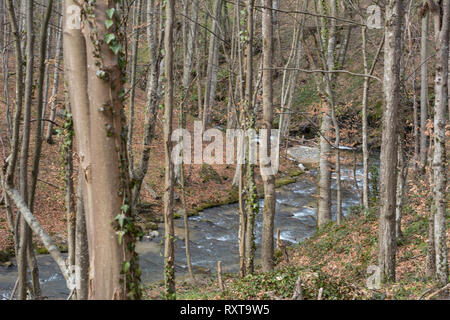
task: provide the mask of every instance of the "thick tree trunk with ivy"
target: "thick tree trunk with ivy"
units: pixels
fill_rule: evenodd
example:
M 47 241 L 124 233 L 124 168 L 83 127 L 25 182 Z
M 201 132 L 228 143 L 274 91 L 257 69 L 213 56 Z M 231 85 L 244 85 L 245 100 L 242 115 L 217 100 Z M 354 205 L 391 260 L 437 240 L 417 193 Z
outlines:
M 64 15 L 64 39 L 65 65 L 70 101 L 73 112 L 75 135 L 78 142 L 78 152 L 81 164 L 83 192 L 90 254 L 89 299 L 124 299 L 140 297 L 139 274 L 134 244 L 137 233 L 129 204 L 131 197 L 129 187 L 128 165 L 124 132 L 122 96 L 123 92 L 124 60 L 120 33 L 117 29 L 119 18 L 111 1 L 103 0 L 87 6 L 87 16 L 83 16 L 83 34 L 75 27 L 71 27 L 70 22 L 76 21 L 77 11 L 73 9 L 74 2 L 66 0 Z
M 395 281 L 396 249 L 395 222 L 396 194 L 397 178 L 396 171 L 398 152 L 397 154 L 398 142 L 398 110 L 400 106 L 400 71 L 401 51 L 402 47 L 401 42 L 402 37 L 403 7 L 402 1 L 396 0 L 390 0 L 386 6 L 385 47 L 384 58 L 385 62 L 384 71 L 384 84 L 385 106 L 383 115 L 382 136 L 382 140 L 380 160 L 380 196 L 379 241 L 378 264 L 381 270 L 381 274 L 383 281 Z

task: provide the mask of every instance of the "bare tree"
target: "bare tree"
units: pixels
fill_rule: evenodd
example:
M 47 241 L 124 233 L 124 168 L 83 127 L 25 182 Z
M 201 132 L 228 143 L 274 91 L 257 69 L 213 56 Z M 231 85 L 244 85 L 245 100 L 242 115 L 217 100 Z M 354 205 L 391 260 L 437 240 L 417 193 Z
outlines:
M 261 171 L 264 187 L 264 204 L 263 215 L 262 238 L 262 269 L 266 272 L 273 270 L 273 264 L 274 248 L 273 241 L 275 209 L 276 200 L 275 193 L 275 178 L 271 168 L 270 155 L 264 155 L 260 160 Z M 263 106 L 264 119 L 263 128 L 268 131 L 262 144 L 266 147 L 267 154 L 271 149 L 271 133 L 273 118 L 273 89 L 272 85 L 273 49 L 273 27 L 272 25 L 273 17 L 271 9 L 264 9 L 263 12 Z M 267 8 L 272 8 L 272 0 L 265 0 L 263 5 Z M 267 157 L 264 161 L 262 158 Z
M 222 0 L 215 0 L 214 6 L 213 29 L 210 38 L 207 69 L 206 78 L 205 89 L 204 104 L 202 116 L 203 125 L 202 126 L 202 130 L 205 131 L 207 126 L 209 122 L 210 113 L 210 109 L 215 99 L 216 93 L 217 79 L 219 55 L 219 39 L 217 38 L 221 29 L 220 29 L 222 6 Z
M 448 63 L 449 49 L 449 31 L 450 9 L 450 2 L 446 1 L 438 3 L 431 0 L 427 2 L 433 16 L 435 33 L 436 56 L 435 95 L 434 118 L 434 139 L 433 170 L 433 179 L 434 185 L 433 190 L 434 234 L 436 261 L 436 276 L 442 286 L 448 283 L 448 265 L 446 237 L 446 217 L 447 213 L 446 190 L 447 185 L 446 174 L 446 151 L 445 147 L 446 141 L 446 115 L 448 99 L 448 75 L 449 67 Z
M 403 17 L 403 6 L 402 1 L 394 0 L 390 0 L 386 5 L 385 28 L 385 36 L 386 38 L 384 50 L 384 89 L 385 107 L 383 115 L 382 136 L 382 140 L 380 160 L 380 201 L 379 234 L 379 246 L 378 263 L 381 270 L 382 279 L 388 281 L 395 281 L 396 250 L 395 221 L 396 194 L 397 178 L 396 171 L 398 152 L 398 135 L 397 131 L 398 123 L 398 112 L 400 100 L 400 70 L 402 29 Z
M 427 55 L 428 55 L 427 41 L 428 33 L 429 18 L 429 14 L 426 10 L 422 11 L 421 18 L 422 27 L 421 28 L 421 80 L 420 103 L 420 108 L 421 112 L 420 121 L 420 162 L 422 167 L 426 166 L 427 154 L 427 141 L 426 130 L 428 115 L 428 68 L 426 59 L 428 59 Z
M 59 27 L 61 30 L 57 30 L 56 43 L 55 60 L 56 62 L 54 67 L 53 78 L 53 82 L 51 95 L 50 110 L 50 116 L 45 137 L 46 143 L 53 144 L 53 128 L 57 110 L 56 109 L 58 99 L 57 98 L 58 91 L 59 87 L 59 83 L 60 69 L 62 58 L 62 27 L 62 17 L 60 17 Z M 46 110 L 46 103 L 44 103 L 43 110 L 43 117 L 45 116 Z
M 32 96 L 33 83 L 34 49 L 33 11 L 34 1 L 31 0 L 26 3 L 26 27 L 27 41 L 25 54 L 27 58 L 26 63 L 25 88 L 24 95 L 24 112 L 22 140 L 19 161 L 19 188 L 21 197 L 27 202 L 29 196 L 28 179 L 28 161 L 30 142 L 31 118 Z M 23 216 L 20 218 L 19 241 L 18 268 L 19 281 L 18 286 L 18 295 L 21 300 L 26 299 L 27 283 L 26 264 L 30 261 L 27 256 L 31 247 L 31 231 Z
M 134 166 L 134 159 L 132 150 L 131 145 L 132 145 L 134 124 L 135 102 L 136 89 L 137 71 L 137 65 L 139 49 L 139 38 L 141 18 L 141 13 L 142 1 L 138 0 L 135 4 L 133 12 L 132 43 L 131 61 L 131 65 L 130 92 L 130 99 L 128 128 L 127 143 L 127 148 L 129 160 L 129 165 L 130 175 L 132 175 Z
M 254 270 L 254 254 L 256 249 L 254 229 L 256 216 L 259 211 L 259 207 L 257 197 L 254 169 L 255 165 L 249 161 L 253 154 L 252 144 L 249 141 L 255 137 L 247 135 L 246 166 L 245 178 L 246 184 L 246 196 L 245 200 L 246 206 L 246 236 L 245 240 L 246 274 L 253 274 Z M 253 58 L 254 24 L 254 0 L 248 0 L 246 5 L 247 23 L 247 38 L 245 52 L 246 57 L 245 64 L 246 72 L 245 85 L 244 116 L 244 128 L 250 132 L 254 131 L 256 119 L 253 98 L 254 91 L 253 84 Z
M 147 3 L 147 38 L 150 54 L 150 65 L 147 76 L 147 97 L 144 122 L 144 134 L 142 140 L 143 150 L 138 163 L 132 174 L 134 185 L 132 192 L 132 200 L 133 206 L 136 206 L 139 200 L 140 193 L 143 182 L 148 170 L 148 165 L 150 157 L 150 146 L 154 137 L 158 106 L 161 98 L 159 92 L 161 64 L 163 56 L 162 53 L 163 30 L 159 27 L 160 23 L 161 17 L 158 13 L 160 5 L 155 3 L 155 0 L 149 0 Z
M 165 236 L 165 243 L 164 268 L 166 291 L 166 295 L 168 299 L 175 299 L 175 271 L 174 240 L 173 209 L 174 171 L 171 156 L 172 146 L 171 139 L 172 129 L 173 99 L 173 35 L 175 19 L 175 0 L 168 0 L 166 6 L 165 38 L 164 42 L 165 46 L 165 73 L 166 79 L 165 98 L 164 121 L 164 136 L 165 158 L 165 181 L 164 204 Z
M 363 90 L 362 107 L 362 139 L 363 161 L 363 183 L 362 196 L 363 200 L 362 203 L 365 208 L 369 208 L 369 159 L 368 136 L 368 102 L 370 83 L 370 77 L 365 77 L 364 80 Z M 384 44 L 384 35 L 381 42 L 369 72 L 369 69 L 367 55 L 367 43 L 366 39 L 367 35 L 367 30 L 365 26 L 362 29 L 362 45 L 363 55 L 364 73 L 367 74 L 372 75 L 381 52 Z

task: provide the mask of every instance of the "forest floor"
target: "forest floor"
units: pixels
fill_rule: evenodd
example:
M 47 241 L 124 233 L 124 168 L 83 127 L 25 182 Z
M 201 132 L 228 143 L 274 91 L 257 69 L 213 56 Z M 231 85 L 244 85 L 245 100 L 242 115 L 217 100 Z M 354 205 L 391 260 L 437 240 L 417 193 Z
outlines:
M 231 274 L 223 274 L 225 291 L 220 291 L 217 275 L 200 278 L 195 284 L 190 280 L 177 284 L 177 299 L 291 299 L 297 279 L 301 276 L 304 299 L 313 300 L 317 299 L 320 288 L 323 288 L 322 299 L 390 299 L 394 300 L 409 299 L 427 299 L 440 288 L 438 284 L 426 276 L 426 259 L 430 193 L 426 182 L 422 176 L 413 174 L 411 170 L 408 178 L 409 190 L 406 196 L 402 222 L 402 237 L 397 243 L 397 251 L 396 282 L 384 284 L 378 289 L 367 289 L 367 280 L 374 271 L 368 272 L 368 267 L 377 265 L 378 235 L 378 208 L 376 204 L 367 212 L 356 206 L 339 227 L 334 221 L 323 228 L 312 237 L 292 247 L 288 247 L 288 262 L 283 256 L 280 250 L 276 250 L 276 266 L 273 272 L 263 273 L 258 267 L 255 274 L 240 278 Z M 151 299 L 162 299 L 164 290 L 163 283 L 147 287 L 146 296 Z M 447 216 L 447 245 L 450 249 L 450 217 Z

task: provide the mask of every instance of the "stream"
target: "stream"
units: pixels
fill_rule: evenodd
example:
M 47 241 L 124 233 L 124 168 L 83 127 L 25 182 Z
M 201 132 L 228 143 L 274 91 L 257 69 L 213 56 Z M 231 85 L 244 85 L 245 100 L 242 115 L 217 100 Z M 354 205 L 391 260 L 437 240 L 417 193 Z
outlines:
M 238 204 L 230 204 L 204 210 L 200 215 L 189 218 L 191 259 L 195 273 L 212 275 L 216 271 L 217 261 L 222 261 L 222 268 L 224 272 L 238 272 L 238 227 L 239 221 Z M 317 169 L 312 169 L 299 177 L 299 181 L 278 188 L 276 192 L 276 203 L 275 232 L 278 227 L 281 231 L 281 239 L 294 244 L 313 235 L 316 228 L 316 191 Z M 152 283 L 163 280 L 163 254 L 164 250 L 163 241 L 164 225 L 160 223 L 157 237 L 147 238 L 137 244 L 143 283 Z M 56 264 L 49 255 L 38 255 L 38 260 L 42 292 L 43 296 L 48 299 L 66 299 L 69 294 L 65 281 Z M 177 279 L 187 278 L 183 219 L 178 219 L 174 221 L 176 234 L 175 251 L 176 273 Z M 359 204 L 359 198 L 354 186 L 352 167 L 343 167 L 341 174 L 342 178 L 342 200 L 343 214 L 347 214 L 349 208 Z M 0 299 L 8 299 L 16 281 L 17 270 L 14 259 L 11 267 L 0 266 Z M 257 248 L 256 255 L 256 263 L 259 263 L 261 238 L 262 216 L 260 213 L 257 218 L 255 232 Z M 332 212 L 336 213 L 335 198 L 335 174 L 332 175 L 332 187 L 333 191 Z M 362 184 L 362 169 L 359 165 L 356 171 L 357 181 L 360 188 Z M 259 204 L 262 212 L 263 200 L 259 200 Z

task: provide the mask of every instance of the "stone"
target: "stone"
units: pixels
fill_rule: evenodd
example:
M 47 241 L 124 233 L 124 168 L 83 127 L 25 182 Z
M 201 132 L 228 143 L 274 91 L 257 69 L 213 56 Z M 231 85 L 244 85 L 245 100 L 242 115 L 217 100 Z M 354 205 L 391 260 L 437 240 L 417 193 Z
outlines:
M 149 233 L 150 238 L 156 238 L 160 236 L 159 232 L 157 231 L 153 231 Z
M 315 164 L 319 162 L 320 156 L 319 149 L 317 148 L 302 146 L 297 146 L 289 148 L 288 147 L 287 153 L 289 157 L 293 160 L 302 164 Z

